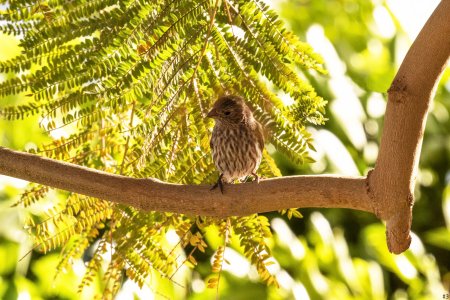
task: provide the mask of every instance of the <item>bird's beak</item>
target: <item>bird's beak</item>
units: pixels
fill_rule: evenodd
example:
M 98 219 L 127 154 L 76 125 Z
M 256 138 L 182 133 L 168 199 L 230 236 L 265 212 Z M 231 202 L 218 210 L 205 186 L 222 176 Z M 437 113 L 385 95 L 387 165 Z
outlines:
M 207 117 L 212 118 L 214 118 L 218 116 L 217 112 L 215 108 L 213 108 L 207 115 Z

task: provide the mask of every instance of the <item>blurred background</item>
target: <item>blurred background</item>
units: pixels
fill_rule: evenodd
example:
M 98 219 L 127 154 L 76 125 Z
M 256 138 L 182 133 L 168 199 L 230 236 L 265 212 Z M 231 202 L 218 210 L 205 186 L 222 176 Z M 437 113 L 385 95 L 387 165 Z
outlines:
M 384 225 L 371 214 L 343 209 L 302 209 L 303 219 L 288 219 L 276 213 L 268 214 L 274 235 L 270 242 L 276 262 L 271 268 L 280 283 L 280 288 L 268 287 L 260 283 L 256 272 L 240 254 L 230 248 L 225 251 L 226 260 L 219 287 L 220 299 L 449 299 L 450 285 L 450 73 L 448 67 L 440 83 L 428 117 L 415 192 L 416 200 L 413 213 L 412 242 L 410 250 L 400 255 L 391 255 L 386 248 Z M 365 175 L 374 165 L 377 156 L 386 102 L 386 92 L 409 47 L 439 2 L 434 0 L 330 0 L 326 1 L 300 0 L 268 1 L 286 22 L 288 27 L 324 57 L 329 74 L 325 76 L 303 74 L 314 86 L 318 93 L 328 100 L 326 125 L 310 129 L 315 139 L 315 163 L 302 166 L 293 165 L 286 157 L 268 147 L 284 175 L 332 173 L 350 175 Z M 54 269 L 58 261 L 58 251 L 44 255 L 33 252 L 19 261 L 32 247 L 32 240 L 24 230 L 25 216 L 23 209 L 10 206 L 17 200 L 27 182 L 0 175 L 0 299 L 78 299 L 77 288 L 84 271 L 83 260 L 75 261 L 73 269 L 55 279 Z M 130 281 L 125 281 L 117 299 L 185 299 L 212 299 L 216 297 L 217 290 L 206 288 L 204 279 L 210 275 L 210 261 L 200 259 L 196 270 L 183 270 L 189 286 L 176 293 L 169 282 L 154 278 L 151 285 L 140 289 Z M 0 145 L 21 150 L 50 140 L 37 126 L 39 120 L 38 116 L 15 122 L 0 120 Z M 15 38 L 0 33 L 0 61 L 16 55 L 20 52 Z M 1 106 L 21 102 L 20 97 L 9 97 L 2 100 Z M 217 235 L 213 232 L 206 234 L 210 244 L 220 244 Z M 103 284 L 97 281 L 83 296 L 88 297 Z

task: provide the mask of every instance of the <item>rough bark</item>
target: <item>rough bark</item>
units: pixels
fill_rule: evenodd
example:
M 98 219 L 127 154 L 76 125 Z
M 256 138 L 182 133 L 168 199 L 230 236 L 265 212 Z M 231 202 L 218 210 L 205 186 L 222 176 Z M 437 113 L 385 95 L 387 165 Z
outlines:
M 138 179 L 110 174 L 67 163 L 15 151 L 0 147 L 0 173 L 6 175 L 82 194 L 133 206 L 145 210 L 166 211 L 198 215 L 231 216 L 278 210 L 293 207 L 323 207 L 350 208 L 375 213 L 379 218 L 386 220 L 388 249 L 392 252 L 401 253 L 409 247 L 414 185 L 423 134 L 428 108 L 440 76 L 447 63 L 450 52 L 450 0 L 443 0 L 429 19 L 408 53 L 388 93 L 388 102 L 383 133 L 379 155 L 375 169 L 366 177 L 316 176 L 295 176 L 263 180 L 259 184 L 251 183 L 236 185 L 227 185 L 224 196 L 217 191 L 209 191 L 209 185 L 180 185 L 167 183 L 154 179 Z

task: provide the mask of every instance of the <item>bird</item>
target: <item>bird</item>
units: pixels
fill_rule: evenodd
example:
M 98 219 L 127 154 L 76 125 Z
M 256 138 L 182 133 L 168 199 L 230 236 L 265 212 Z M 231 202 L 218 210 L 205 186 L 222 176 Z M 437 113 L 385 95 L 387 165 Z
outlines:
M 259 183 L 259 177 L 256 173 L 261 161 L 264 147 L 264 135 L 263 126 L 255 119 L 251 110 L 247 105 L 242 97 L 237 95 L 225 95 L 219 97 L 215 102 L 206 117 L 214 118 L 215 124 L 210 141 L 211 150 L 214 163 L 220 174 L 218 180 L 211 189 L 212 191 L 219 186 L 223 195 L 223 183 L 232 183 L 236 179 L 242 180 L 248 176 L 253 175 L 257 183 Z

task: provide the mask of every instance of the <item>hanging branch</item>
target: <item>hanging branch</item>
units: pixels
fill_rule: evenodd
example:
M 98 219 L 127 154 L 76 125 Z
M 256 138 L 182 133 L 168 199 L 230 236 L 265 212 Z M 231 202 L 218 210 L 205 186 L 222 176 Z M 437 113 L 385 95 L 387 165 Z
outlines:
M 388 92 L 388 102 L 383 133 L 379 155 L 375 169 L 366 177 L 316 176 L 295 176 L 262 180 L 259 184 L 251 183 L 227 186 L 225 195 L 210 190 L 208 185 L 179 185 L 162 182 L 156 179 L 138 179 L 102 172 L 68 163 L 19 152 L 0 147 L 0 173 L 6 175 L 86 195 L 132 206 L 147 211 L 165 211 L 196 215 L 235 216 L 285 209 L 295 207 L 319 207 L 350 208 L 374 213 L 381 219 L 386 220 L 388 249 L 394 253 L 401 253 L 409 247 L 414 185 L 428 107 L 434 95 L 436 86 L 449 58 L 450 48 L 450 0 L 443 0 L 427 22 L 406 56 Z

